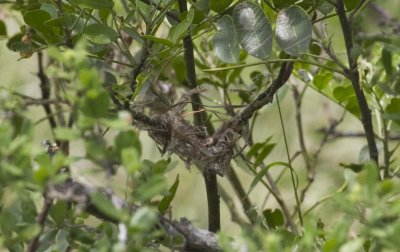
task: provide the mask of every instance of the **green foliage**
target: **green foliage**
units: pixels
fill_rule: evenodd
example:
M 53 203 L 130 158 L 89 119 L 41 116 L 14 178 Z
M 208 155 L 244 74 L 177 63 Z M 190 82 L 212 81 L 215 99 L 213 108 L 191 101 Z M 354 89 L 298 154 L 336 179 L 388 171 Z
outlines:
M 10 65 L 25 63 L 18 73 L 33 73 L 30 80 L 19 86 L 21 76 L 12 76 L 0 89 L 0 250 L 11 251 L 279 251 L 397 251 L 400 246 L 400 196 L 398 146 L 400 119 L 400 23 L 384 11 L 382 1 L 271 0 L 265 1 L 202 0 L 194 1 L 152 0 L 91 0 L 31 1 L 1 1 L 0 40 L 15 56 Z M 204 176 L 207 199 L 198 197 L 197 185 L 190 176 Z M 351 139 L 331 145 L 337 138 L 355 136 L 363 139 L 361 148 L 354 147 Z M 206 231 L 202 213 L 208 211 L 208 215 L 210 232 Z M 218 210 L 222 201 L 230 215 Z M 184 215 L 188 210 L 196 215 L 189 220 Z M 277 115 L 276 96 L 282 101 Z M 6 65 L 8 55 L 0 49 Z M 277 127 L 281 118 L 285 127 Z M 234 224 L 238 228 L 227 231 Z

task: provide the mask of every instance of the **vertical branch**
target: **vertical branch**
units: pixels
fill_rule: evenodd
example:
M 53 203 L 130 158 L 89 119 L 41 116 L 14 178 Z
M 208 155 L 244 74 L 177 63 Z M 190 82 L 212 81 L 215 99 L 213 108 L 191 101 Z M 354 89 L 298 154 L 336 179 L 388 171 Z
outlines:
M 42 209 L 37 218 L 37 223 L 40 225 L 41 229 L 41 230 L 30 242 L 27 249 L 28 252 L 32 252 L 36 251 L 39 245 L 39 239 L 44 229 L 44 224 L 47 217 L 50 209 L 53 203 L 53 200 L 48 198 L 49 197 L 45 197 Z
M 335 7 L 341 26 L 344 37 L 349 67 L 348 69 L 344 69 L 348 75 L 352 84 L 358 103 L 360 109 L 361 115 L 361 120 L 365 133 L 368 145 L 369 153 L 371 159 L 375 161 L 376 165 L 379 166 L 378 152 L 374 135 L 371 113 L 371 111 L 368 106 L 364 92 L 363 92 L 359 77 L 358 64 L 356 59 L 353 55 L 353 51 L 354 47 L 353 42 L 353 37 L 351 29 L 351 24 L 348 19 L 344 8 L 344 4 L 343 0 L 338 0 Z M 379 171 L 378 169 L 378 177 L 379 175 Z
M 219 197 L 217 183 L 217 179 L 216 174 L 212 174 L 206 171 L 206 168 L 203 173 L 206 189 L 208 205 L 208 212 L 209 230 L 213 232 L 220 230 L 220 212 Z M 183 38 L 184 53 L 184 57 L 186 66 L 187 74 L 187 79 L 189 87 L 192 89 L 197 87 L 197 82 L 196 77 L 194 56 L 192 39 L 190 34 Z M 205 121 L 206 115 L 203 108 L 202 102 L 198 93 L 192 93 L 191 98 L 192 109 L 194 112 L 194 123 L 201 131 L 204 138 L 206 136 L 205 127 Z M 186 0 L 178 0 L 179 9 L 181 13 L 187 12 L 187 7 Z
M 48 196 L 47 189 L 44 193 L 44 201 L 42 209 L 37 218 L 37 222 L 40 227 L 41 228 L 39 233 L 34 237 L 33 237 L 28 246 L 27 250 L 28 252 L 32 252 L 36 251 L 39 245 L 39 241 L 40 237 L 43 232 L 45 226 L 45 222 L 49 213 L 50 208 L 53 204 L 53 199 L 52 199 Z M 52 157 L 56 154 L 59 148 L 56 144 L 53 144 L 48 141 L 47 140 L 44 144 L 47 149 L 46 151 L 49 156 Z
M 37 51 L 38 59 L 38 71 L 37 75 L 40 80 L 40 85 L 41 95 L 43 100 L 48 100 L 50 97 L 51 92 L 49 80 L 45 73 L 44 74 L 43 61 L 43 55 L 41 51 Z M 43 103 L 42 105 L 44 109 L 49 122 L 51 128 L 53 129 L 57 127 L 57 124 L 52 111 L 51 107 L 49 103 Z

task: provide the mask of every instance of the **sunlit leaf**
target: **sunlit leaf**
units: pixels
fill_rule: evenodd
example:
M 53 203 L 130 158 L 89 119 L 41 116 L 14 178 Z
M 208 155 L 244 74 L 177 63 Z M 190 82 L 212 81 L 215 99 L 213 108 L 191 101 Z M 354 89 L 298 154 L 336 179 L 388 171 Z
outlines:
M 139 170 L 141 166 L 140 157 L 137 150 L 132 148 L 126 148 L 122 150 L 121 155 L 122 163 L 128 174 L 132 174 Z
M 259 58 L 267 58 L 271 55 L 272 47 L 272 28 L 270 23 L 262 8 L 258 5 L 254 3 L 248 2 L 244 2 L 237 5 L 234 10 L 233 16 L 235 28 L 238 35 L 240 44 L 246 52 L 247 51 L 250 55 Z
M 294 5 L 286 9 L 281 10 L 278 15 L 276 23 L 276 37 L 278 45 L 288 54 L 294 56 L 298 56 L 307 51 L 309 44 L 311 40 L 312 30 L 312 26 L 307 14 L 301 7 Z
M 218 20 L 216 24 L 217 30 L 213 40 L 214 50 L 218 58 L 225 62 L 230 63 L 235 63 L 238 61 L 240 52 L 239 43 L 236 32 L 235 32 L 232 18 L 228 15 L 224 15 L 223 17 Z
M 322 72 L 324 73 L 320 73 L 314 76 L 312 83 L 315 87 L 319 89 L 323 89 L 328 86 L 329 82 L 332 80 L 333 76 L 334 75 L 330 72 Z

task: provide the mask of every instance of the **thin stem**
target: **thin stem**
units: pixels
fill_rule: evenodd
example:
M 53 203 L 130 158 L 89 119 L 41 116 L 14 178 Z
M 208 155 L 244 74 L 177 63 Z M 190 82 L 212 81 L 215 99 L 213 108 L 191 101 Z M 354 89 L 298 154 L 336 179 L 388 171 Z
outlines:
M 282 59 L 268 60 L 259 62 L 244 64 L 231 66 L 215 68 L 206 69 L 202 69 L 203 72 L 207 72 L 222 71 L 227 70 L 244 68 L 258 65 L 262 65 L 271 63 L 288 62 L 300 63 L 304 63 L 317 66 L 337 73 L 342 75 L 346 77 L 348 76 L 346 72 L 320 63 L 296 58 L 297 59 Z
M 299 198 L 297 191 L 297 186 L 295 181 L 295 177 L 294 173 L 290 156 L 288 146 L 286 134 L 283 121 L 280 105 L 278 96 L 276 93 L 276 98 L 278 107 L 279 115 L 282 129 L 284 140 L 286 151 L 288 162 L 289 166 L 292 167 L 292 169 L 290 169 L 291 178 L 294 192 L 294 195 L 296 200 L 296 204 L 299 220 L 301 225 L 303 226 L 303 219 L 301 211 L 300 203 Z

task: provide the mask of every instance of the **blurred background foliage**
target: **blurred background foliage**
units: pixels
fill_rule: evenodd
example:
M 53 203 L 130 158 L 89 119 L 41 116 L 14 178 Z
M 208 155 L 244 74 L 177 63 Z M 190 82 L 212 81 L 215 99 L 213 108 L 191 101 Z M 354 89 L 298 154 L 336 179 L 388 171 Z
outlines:
M 131 203 L 138 203 L 142 207 L 134 215 L 117 207 L 99 193 L 91 197 L 94 204 L 122 223 L 127 223 L 129 236 L 125 249 L 132 251 L 157 250 L 158 246 L 151 247 L 150 242 L 163 244 L 160 249 L 171 247 L 174 241 L 159 240 L 160 232 L 153 229 L 157 214 L 167 212 L 173 220 L 185 216 L 197 227 L 207 229 L 206 195 L 202 173 L 193 167 L 189 170 L 176 155 L 160 155 L 160 149 L 144 130 L 138 130 L 130 126 L 131 115 L 123 111 L 116 112 L 109 97 L 109 92 L 119 93 L 121 102 L 132 94 L 137 106 L 144 112 L 154 116 L 162 114 L 187 91 L 186 73 L 181 40 L 190 28 L 194 40 L 198 83 L 208 90 L 200 95 L 216 128 L 238 111 L 226 109 L 224 105 L 247 105 L 276 78 L 279 63 L 251 65 L 267 57 L 240 47 L 225 48 L 236 15 L 233 8 L 239 1 L 210 1 L 189 1 L 191 11 L 179 15 L 176 1 L 155 1 L 153 7 L 141 1 L 33 1 L 0 1 L 0 48 L 1 166 L 0 177 L 1 189 L 0 245 L 12 251 L 24 250 L 37 234 L 42 234 L 39 251 L 67 251 L 72 248 L 80 251 L 122 249 L 121 230 L 117 226 L 79 212 L 79 206 L 71 207 L 63 201 L 54 201 L 44 230 L 35 222 L 43 203 L 42 195 L 48 186 L 67 179 L 62 170 L 69 166 L 73 179 L 91 187 L 109 188 L 117 195 Z M 276 100 L 259 110 L 250 124 L 253 147 L 246 147 L 243 152 L 251 164 L 237 157 L 232 164 L 257 211 L 275 232 L 265 232 L 263 225 L 249 226 L 233 221 L 232 208 L 236 208 L 241 219 L 247 218 L 230 184 L 224 177 L 219 178 L 220 186 L 233 200 L 232 206 L 221 200 L 221 232 L 219 236 L 221 247 L 227 251 L 234 251 L 241 247 L 249 251 L 288 251 L 295 246 L 298 251 L 395 251 L 400 246 L 396 237 L 400 234 L 399 207 L 398 158 L 400 99 L 399 63 L 400 37 L 399 11 L 396 0 L 373 1 L 354 17 L 353 24 L 355 47 L 353 53 L 358 56 L 359 69 L 372 111 L 375 129 L 380 153 L 391 152 L 390 161 L 381 155 L 381 167 L 386 161 L 390 167 L 391 179 L 377 181 L 375 164 L 368 162 L 369 156 L 357 105 L 350 81 L 323 67 L 316 67 L 306 62 L 297 62 L 289 82 L 278 91 L 280 111 Z M 257 172 L 257 166 L 287 161 L 287 148 L 291 157 L 295 156 L 291 165 L 298 179 L 299 191 L 307 187 L 302 205 L 304 220 L 301 237 L 287 231 L 279 204 L 251 171 L 251 166 Z M 274 59 L 282 59 L 282 51 L 295 56 L 300 53 L 305 60 L 317 62 L 311 55 L 328 56 L 321 48 L 324 42 L 341 62 L 346 62 L 347 57 L 340 23 L 329 6 L 321 7 L 322 3 L 329 5 L 329 1 L 298 1 L 297 5 L 307 20 L 312 18 L 315 3 L 321 4 L 316 16 L 322 20 L 314 25 L 312 40 L 305 49 L 292 54 L 275 37 L 271 42 L 269 55 Z M 289 169 L 272 166 L 269 172 L 274 179 L 282 176 L 276 185 L 298 226 L 300 222 L 295 215 L 296 201 Z M 45 73 L 54 86 L 48 99 L 62 99 L 62 105 L 51 104 L 65 116 L 55 115 L 61 127 L 52 128 L 42 107 L 41 73 Z M 295 1 L 250 1 L 261 8 L 271 23 L 271 31 L 277 30 L 278 11 L 293 5 Z M 300 113 L 302 118 L 303 137 L 310 159 L 316 152 L 315 174 L 307 170 L 307 157 L 301 155 L 297 117 Z M 41 142 L 47 140 L 69 142 L 68 151 L 49 155 L 49 146 L 44 151 Z M 144 58 L 148 60 L 142 71 L 135 76 L 137 94 L 130 89 L 132 66 L 139 66 Z M 359 1 L 345 1 L 348 13 L 357 5 Z M 280 112 L 288 144 L 286 149 L 280 122 Z M 68 126 L 68 114 L 74 115 L 74 127 Z M 338 69 L 334 62 L 323 62 L 324 66 Z M 250 65 L 243 68 L 228 68 L 236 64 Z M 38 67 L 38 57 L 43 61 L 44 69 Z M 330 135 L 326 133 L 333 124 L 334 128 Z

